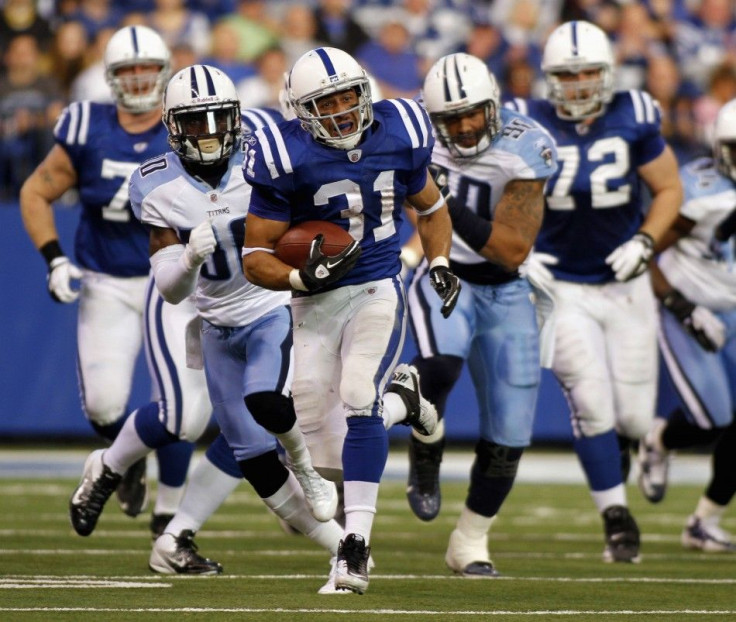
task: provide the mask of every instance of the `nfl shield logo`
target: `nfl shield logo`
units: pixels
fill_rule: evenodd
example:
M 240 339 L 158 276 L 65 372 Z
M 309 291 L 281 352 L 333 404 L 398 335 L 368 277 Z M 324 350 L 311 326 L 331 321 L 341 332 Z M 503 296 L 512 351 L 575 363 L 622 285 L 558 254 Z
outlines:
M 218 198 L 217 194 L 213 193 L 211 195 L 210 193 L 210 198 L 211 202 L 217 202 Z
M 146 142 L 145 142 L 134 143 L 133 148 L 136 153 L 141 153 L 148 147 L 148 143 Z
M 350 162 L 355 163 L 359 161 L 362 155 L 362 150 L 358 149 L 353 149 L 355 150 L 348 151 L 347 154 L 348 158 Z

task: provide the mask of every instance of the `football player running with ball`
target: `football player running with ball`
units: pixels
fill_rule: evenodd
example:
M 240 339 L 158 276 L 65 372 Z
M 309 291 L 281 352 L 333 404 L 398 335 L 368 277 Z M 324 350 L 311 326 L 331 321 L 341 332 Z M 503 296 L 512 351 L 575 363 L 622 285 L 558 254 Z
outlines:
M 546 204 L 543 223 L 530 262 L 528 278 L 552 293 L 554 301 L 555 340 L 553 370 L 570 405 L 575 450 L 586 475 L 594 502 L 603 519 L 605 534 L 604 561 L 631 562 L 639 560 L 640 539 L 638 526 L 628 510 L 618 435 L 623 439 L 625 459 L 629 459 L 629 440 L 643 437 L 654 415 L 657 384 L 657 309 L 647 268 L 655 246 L 674 221 L 683 196 L 675 157 L 661 135 L 659 108 L 649 95 L 641 91 L 614 92 L 614 59 L 611 45 L 603 30 L 588 22 L 574 21 L 560 25 L 550 35 L 544 49 L 542 63 L 548 87 L 548 100 L 514 100 L 510 105 L 541 123 L 556 140 L 560 166 L 545 188 Z M 645 217 L 644 184 L 652 198 Z
M 420 394 L 416 369 L 404 364 L 395 368 L 405 337 L 405 302 L 401 277 L 399 229 L 405 200 L 418 211 L 418 228 L 429 263 L 433 287 L 442 300 L 442 314 L 450 315 L 459 295 L 459 281 L 449 267 L 451 224 L 447 207 L 428 170 L 433 141 L 429 120 L 417 102 L 401 99 L 372 102 L 369 81 L 363 68 L 347 53 L 333 48 L 317 48 L 303 55 L 292 67 L 287 84 L 288 96 L 297 119 L 259 131 L 246 144 L 244 176 L 253 189 L 246 224 L 243 266 L 248 280 L 274 290 L 292 290 L 295 364 L 293 392 L 297 415 L 317 468 L 327 478 L 344 482 L 345 528 L 335 568 L 337 588 L 363 593 L 367 589 L 370 540 L 380 480 L 388 454 L 387 426 L 407 419 L 424 434 L 431 434 L 436 428 L 436 411 Z M 335 259 L 322 254 L 318 235 L 306 265 L 298 270 L 278 260 L 272 249 L 290 225 L 309 220 L 325 220 L 337 223 L 351 234 L 356 241 Z

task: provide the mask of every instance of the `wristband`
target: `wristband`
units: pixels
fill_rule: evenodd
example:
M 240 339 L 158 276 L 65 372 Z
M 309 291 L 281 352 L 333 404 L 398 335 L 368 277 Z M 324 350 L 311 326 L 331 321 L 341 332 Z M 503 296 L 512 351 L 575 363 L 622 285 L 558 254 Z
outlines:
M 448 258 L 442 256 L 438 256 L 431 261 L 429 265 L 430 270 L 440 266 L 444 267 L 449 268 L 449 263 Z
M 61 249 L 58 239 L 56 239 L 48 242 L 39 248 L 39 251 L 45 260 L 49 269 L 51 266 L 51 262 L 55 259 L 59 257 L 65 255 Z
M 294 290 L 305 292 L 309 291 L 305 285 L 299 273 L 299 269 L 292 269 L 289 274 L 289 282 L 291 286 Z

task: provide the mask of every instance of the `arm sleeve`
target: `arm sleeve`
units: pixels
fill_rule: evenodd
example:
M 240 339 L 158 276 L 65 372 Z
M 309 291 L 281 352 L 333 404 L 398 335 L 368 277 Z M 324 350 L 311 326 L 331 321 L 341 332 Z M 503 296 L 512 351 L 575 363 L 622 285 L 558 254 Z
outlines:
M 193 268 L 187 268 L 184 255 L 185 246 L 181 244 L 174 244 L 166 247 L 156 252 L 150 259 L 156 285 L 164 300 L 172 304 L 178 304 L 195 291 L 200 269 L 199 265 Z

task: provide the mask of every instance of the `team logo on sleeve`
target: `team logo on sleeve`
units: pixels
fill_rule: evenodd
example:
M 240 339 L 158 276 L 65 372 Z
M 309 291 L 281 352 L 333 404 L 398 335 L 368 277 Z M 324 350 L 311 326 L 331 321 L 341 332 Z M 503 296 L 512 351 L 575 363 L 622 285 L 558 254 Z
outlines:
M 550 146 L 545 142 L 540 140 L 535 145 L 540 151 L 540 156 L 544 162 L 546 166 L 551 167 L 553 162 L 552 150 Z
M 360 149 L 354 149 L 352 150 L 347 152 L 347 156 L 350 162 L 355 163 L 359 161 L 361 159 L 362 155 L 362 150 Z

